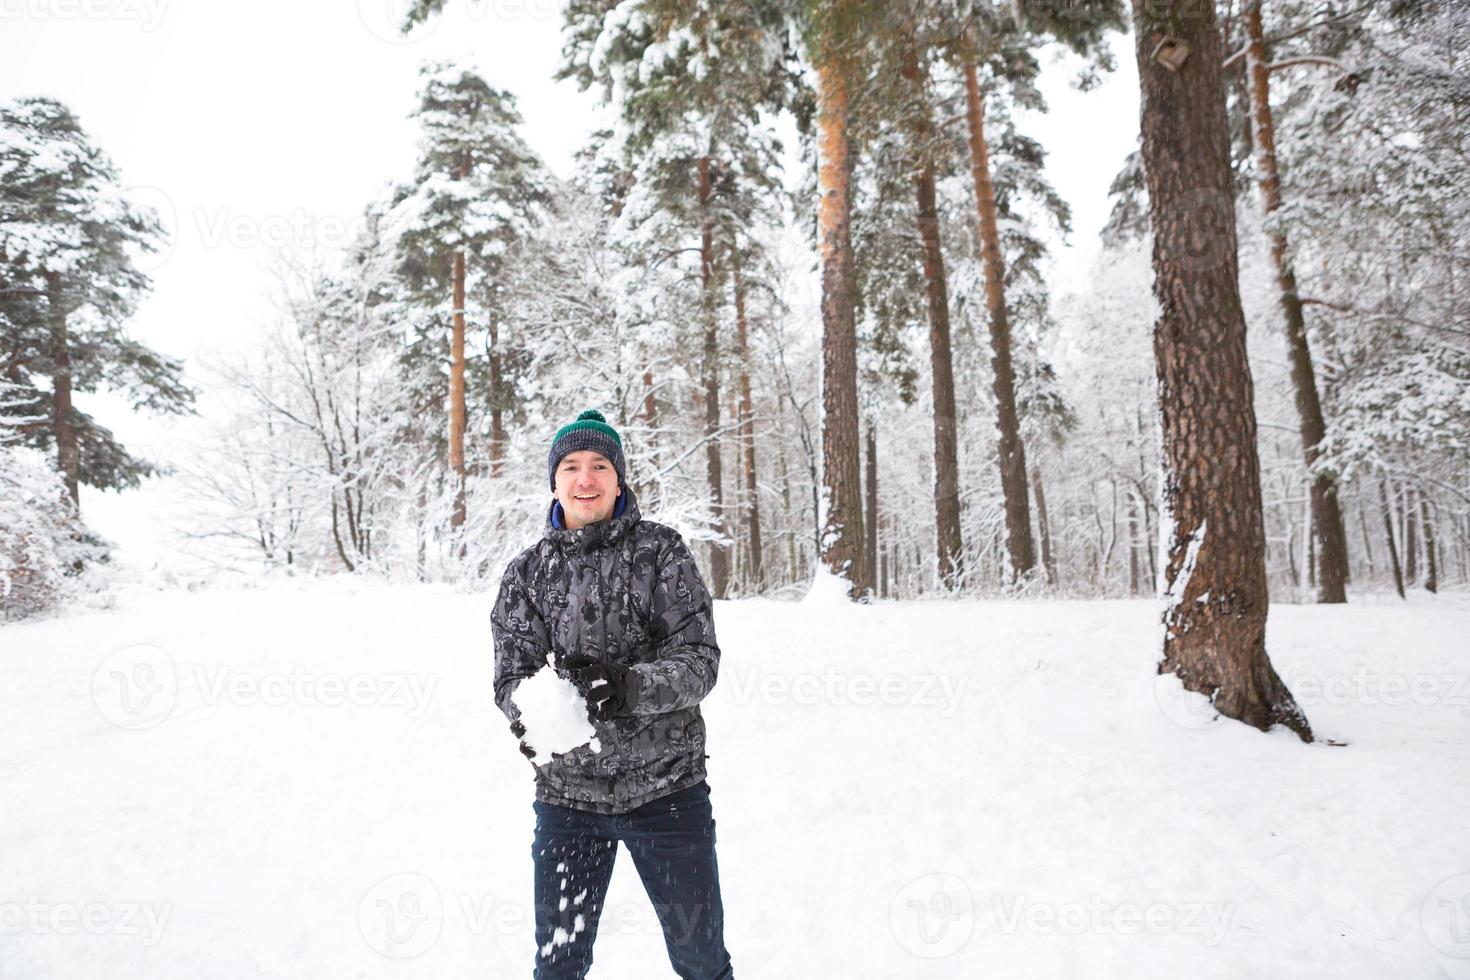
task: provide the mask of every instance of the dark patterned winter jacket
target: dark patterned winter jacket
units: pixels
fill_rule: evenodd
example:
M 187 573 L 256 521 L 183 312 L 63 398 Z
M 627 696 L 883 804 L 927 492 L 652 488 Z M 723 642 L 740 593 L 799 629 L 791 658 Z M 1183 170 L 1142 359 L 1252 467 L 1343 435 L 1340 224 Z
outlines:
M 534 760 L 538 800 L 601 813 L 622 813 L 705 779 L 705 727 L 698 704 L 715 686 L 720 655 L 715 636 L 711 598 L 686 545 L 674 529 L 641 518 L 633 492 L 625 487 L 615 517 L 574 531 L 561 527 L 559 506 L 553 503 L 542 539 L 508 564 L 491 617 L 496 659 L 494 675 L 495 701 L 514 724 L 520 715 L 512 699 L 518 683 L 545 666 L 550 653 L 558 664 L 567 654 L 578 653 L 634 667 L 640 692 L 632 714 L 596 723 L 598 752 L 586 745 L 548 759 L 542 749 Z

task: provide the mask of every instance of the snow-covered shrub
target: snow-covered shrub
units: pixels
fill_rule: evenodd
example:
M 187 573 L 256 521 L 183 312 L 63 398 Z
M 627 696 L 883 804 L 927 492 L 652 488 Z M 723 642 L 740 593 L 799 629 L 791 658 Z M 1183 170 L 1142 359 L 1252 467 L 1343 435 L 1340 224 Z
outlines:
M 81 556 L 73 554 L 82 543 L 81 525 L 66 500 L 66 492 L 60 476 L 38 450 L 12 445 L 0 445 L 0 621 L 19 619 L 47 610 L 61 598 L 68 567 Z
M 20 444 L 20 427 L 38 421 L 37 415 L 25 414 L 27 400 L 16 386 L 0 382 L 0 622 L 25 618 L 49 610 L 66 595 L 68 582 L 92 565 L 107 560 L 107 544 L 87 529 L 69 498 L 64 483 L 50 456 L 38 449 Z

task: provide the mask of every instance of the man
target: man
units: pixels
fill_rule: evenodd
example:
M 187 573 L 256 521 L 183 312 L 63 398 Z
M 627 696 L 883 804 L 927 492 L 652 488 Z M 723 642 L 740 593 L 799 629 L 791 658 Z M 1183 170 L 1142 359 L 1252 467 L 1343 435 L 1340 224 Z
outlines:
M 673 969 L 683 980 L 733 980 L 733 971 L 723 938 L 723 915 L 715 852 L 715 828 L 705 771 L 705 728 L 698 705 L 715 685 L 720 655 L 714 632 L 711 598 L 678 532 L 642 518 L 627 479 L 620 437 L 599 412 L 590 409 L 556 432 L 547 459 L 553 499 L 542 539 L 507 566 L 491 617 L 496 655 L 494 694 L 518 738 L 526 734 L 513 699 L 518 682 L 551 663 L 585 695 L 597 738 L 563 755 L 521 743 L 536 769 L 534 861 L 536 980 L 585 977 L 592 961 L 593 944 L 620 839 L 627 848 L 660 920 Z

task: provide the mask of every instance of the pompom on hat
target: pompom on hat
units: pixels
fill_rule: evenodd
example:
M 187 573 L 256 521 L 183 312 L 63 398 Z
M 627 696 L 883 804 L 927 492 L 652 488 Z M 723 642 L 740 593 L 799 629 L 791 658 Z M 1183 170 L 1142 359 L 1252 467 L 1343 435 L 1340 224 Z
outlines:
M 620 485 L 626 485 L 625 463 L 619 433 L 607 423 L 604 415 L 599 410 L 589 409 L 580 414 L 577 419 L 556 431 L 548 455 L 548 474 L 551 490 L 555 492 L 555 475 L 557 466 L 566 455 L 579 450 L 590 450 L 600 453 L 611 462 L 618 476 Z

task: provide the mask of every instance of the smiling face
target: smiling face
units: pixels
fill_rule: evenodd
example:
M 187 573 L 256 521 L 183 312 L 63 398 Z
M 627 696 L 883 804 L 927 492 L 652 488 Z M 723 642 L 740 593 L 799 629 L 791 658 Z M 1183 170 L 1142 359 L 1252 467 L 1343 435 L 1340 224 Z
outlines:
M 573 530 L 610 518 L 621 490 L 615 469 L 607 458 L 593 450 L 579 450 L 568 454 L 557 464 L 554 497 L 561 503 L 566 527 Z

